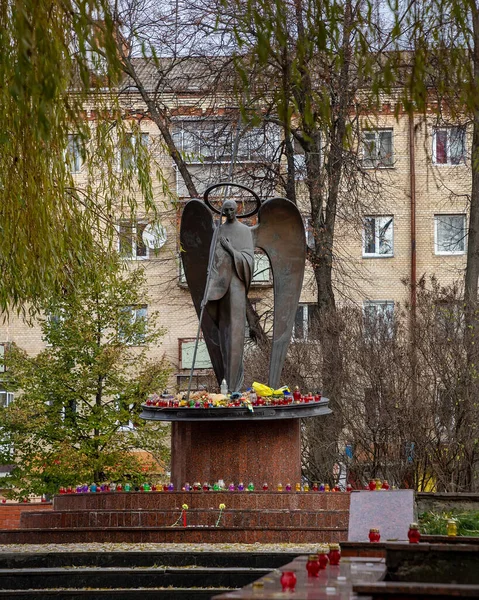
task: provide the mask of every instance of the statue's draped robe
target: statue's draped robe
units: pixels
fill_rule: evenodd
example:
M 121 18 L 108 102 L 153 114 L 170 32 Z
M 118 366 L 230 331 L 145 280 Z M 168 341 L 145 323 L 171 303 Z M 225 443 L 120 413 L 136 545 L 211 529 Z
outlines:
M 225 367 L 225 377 L 229 391 L 241 391 L 244 376 L 243 371 L 243 360 L 246 314 L 246 297 L 252 280 L 254 264 L 254 245 L 251 228 L 236 220 L 221 225 L 219 230 L 208 290 L 206 309 L 219 329 L 220 347 Z M 227 238 L 234 249 L 234 257 L 221 245 L 221 237 Z

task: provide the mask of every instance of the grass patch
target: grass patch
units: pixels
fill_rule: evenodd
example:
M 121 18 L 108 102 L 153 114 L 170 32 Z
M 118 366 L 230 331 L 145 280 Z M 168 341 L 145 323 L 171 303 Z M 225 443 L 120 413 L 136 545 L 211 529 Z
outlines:
M 434 535 L 447 535 L 447 521 L 452 518 L 456 520 L 457 524 L 457 536 L 472 536 L 479 537 L 479 511 L 468 511 L 466 512 L 452 511 L 445 513 L 426 512 L 419 515 L 419 519 L 420 531 L 425 534 Z

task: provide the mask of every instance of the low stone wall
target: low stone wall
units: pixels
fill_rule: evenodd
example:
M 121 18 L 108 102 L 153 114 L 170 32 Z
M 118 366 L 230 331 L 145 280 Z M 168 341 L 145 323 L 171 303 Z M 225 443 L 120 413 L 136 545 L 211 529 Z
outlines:
M 8 529 L 8 530 L 20 528 L 20 521 L 22 513 L 26 513 L 33 512 L 37 513 L 41 511 L 52 511 L 52 503 L 8 503 L 4 504 L 0 504 L 0 530 Z
M 438 513 L 449 512 L 453 510 L 460 511 L 479 511 L 479 493 L 429 493 L 419 492 L 415 495 L 418 514 L 425 512 L 434 512 Z

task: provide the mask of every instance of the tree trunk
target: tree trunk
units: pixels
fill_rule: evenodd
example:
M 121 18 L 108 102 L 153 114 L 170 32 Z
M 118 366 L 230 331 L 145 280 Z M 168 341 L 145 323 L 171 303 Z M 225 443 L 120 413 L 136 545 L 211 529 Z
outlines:
M 479 322 L 478 299 L 479 257 L 479 108 L 476 91 L 476 104 L 473 117 L 473 132 L 471 154 L 471 162 L 472 174 L 470 204 L 464 298 L 465 310 L 465 339 L 468 367 L 468 375 L 464 390 L 463 409 L 467 415 L 467 421 L 462 428 L 462 435 L 464 446 L 463 452 L 473 454 L 475 437 L 471 432 L 471 426 L 475 424 L 477 413 L 476 400 L 479 396 L 479 378 L 477 374 L 479 367 Z M 474 47 L 473 58 L 474 88 L 479 91 L 479 14 L 475 2 L 471 2 Z M 466 480 L 460 483 L 471 486 L 474 478 L 471 474 L 463 474 Z M 466 489 L 472 490 L 472 486 Z

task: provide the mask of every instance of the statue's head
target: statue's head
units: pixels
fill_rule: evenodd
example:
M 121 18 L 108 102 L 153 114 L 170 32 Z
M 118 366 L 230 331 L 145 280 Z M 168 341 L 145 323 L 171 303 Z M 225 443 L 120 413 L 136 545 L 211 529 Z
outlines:
M 235 219 L 237 210 L 237 204 L 234 200 L 228 199 L 223 204 L 223 213 L 225 217 L 226 217 L 228 221 L 231 221 Z

